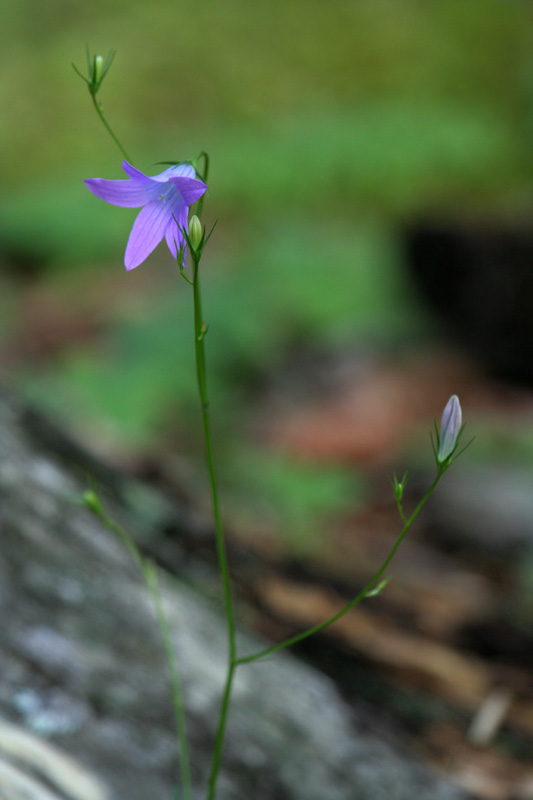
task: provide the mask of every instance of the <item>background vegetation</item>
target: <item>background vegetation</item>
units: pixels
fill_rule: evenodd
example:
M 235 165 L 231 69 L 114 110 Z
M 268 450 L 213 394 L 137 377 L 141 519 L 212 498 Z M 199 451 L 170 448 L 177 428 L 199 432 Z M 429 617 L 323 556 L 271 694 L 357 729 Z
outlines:
M 261 486 L 294 521 L 362 492 L 359 478 L 335 465 L 326 474 L 268 450 L 257 451 L 257 410 L 270 394 L 274 375 L 299 354 L 375 346 L 396 352 L 432 334 L 431 321 L 412 289 L 401 246 L 401 231 L 412 221 L 426 216 L 471 218 L 518 217 L 531 207 L 533 100 L 533 30 L 530 4 L 503 0 L 448 0 L 442 3 L 344 0 L 194 2 L 190 0 L 93 0 L 85 4 L 64 0 L 4 0 L 0 9 L 1 112 L 0 287 L 0 338 L 6 376 L 102 447 L 129 454 L 165 446 L 194 462 L 196 413 L 189 292 L 163 248 L 130 276 L 123 271 L 122 256 L 134 211 L 111 208 L 97 201 L 82 186 L 83 177 L 121 177 L 120 155 L 97 121 L 85 88 L 69 64 L 84 65 L 85 45 L 105 55 L 110 47 L 119 53 L 101 94 L 110 121 L 141 169 L 167 159 L 187 159 L 203 148 L 211 153 L 212 167 L 206 221 L 220 220 L 203 262 L 209 357 L 224 475 L 246 486 L 251 464 Z

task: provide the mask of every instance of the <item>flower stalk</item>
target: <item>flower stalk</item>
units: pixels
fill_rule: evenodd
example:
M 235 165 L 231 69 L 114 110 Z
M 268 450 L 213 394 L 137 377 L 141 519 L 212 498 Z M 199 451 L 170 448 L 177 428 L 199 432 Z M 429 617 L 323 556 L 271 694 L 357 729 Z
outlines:
M 123 527 L 107 515 L 97 493 L 92 489 L 86 491 L 82 499 L 82 504 L 94 515 L 99 518 L 103 525 L 118 538 L 130 555 L 136 565 L 151 596 L 165 652 L 165 656 L 169 671 L 171 691 L 179 753 L 182 795 L 183 800 L 192 800 L 192 788 L 190 762 L 183 693 L 178 664 L 172 641 L 169 623 L 164 610 L 157 580 L 157 569 L 151 560 L 144 557 L 136 543 Z
M 94 107 L 102 123 L 110 136 L 122 154 L 123 158 L 131 164 L 131 160 L 122 144 L 107 121 L 104 113 L 102 103 L 96 98 L 103 81 L 113 62 L 116 51 L 110 50 L 105 60 L 102 55 L 96 55 L 91 59 L 89 48 L 87 46 L 87 77 L 73 64 L 72 65 L 76 73 L 87 83 L 88 87 Z
M 207 328 L 203 318 L 200 285 L 199 255 L 197 250 L 192 247 L 193 242 L 189 238 L 193 265 L 192 276 L 194 311 L 194 339 L 198 390 L 202 415 L 205 451 L 212 501 L 217 551 L 223 590 L 225 612 L 227 623 L 228 662 L 225 682 L 208 783 L 206 800 L 214 800 L 221 759 L 233 683 L 237 663 L 235 625 L 235 621 L 226 544 L 223 530 L 214 461 L 211 432 L 206 368 L 205 339 Z

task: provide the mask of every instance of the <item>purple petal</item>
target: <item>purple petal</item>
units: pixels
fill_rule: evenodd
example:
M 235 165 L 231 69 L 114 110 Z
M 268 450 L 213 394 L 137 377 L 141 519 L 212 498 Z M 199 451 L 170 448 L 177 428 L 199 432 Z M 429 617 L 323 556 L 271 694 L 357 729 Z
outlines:
M 181 212 L 173 216 L 168 222 L 165 232 L 165 236 L 168 247 L 173 257 L 177 260 L 177 252 L 183 241 L 183 236 L 179 228 L 179 227 L 187 229 L 187 211 L 186 207 L 182 207 Z M 184 256 L 183 264 L 185 264 L 185 258 Z
M 152 180 L 149 176 L 147 176 L 128 162 L 124 160 L 121 165 L 122 168 L 128 177 L 135 181 L 142 183 L 148 182 Z
M 178 247 L 181 243 L 182 238 L 180 235 L 176 225 L 172 219 L 167 225 L 165 232 L 165 237 L 167 245 L 171 254 L 173 258 L 177 259 L 177 253 Z
M 168 204 L 159 200 L 155 200 L 147 204 L 139 213 L 132 228 L 125 252 L 125 265 L 127 270 L 131 270 L 141 264 L 155 248 L 164 236 L 172 211 Z
M 194 178 L 196 173 L 193 167 L 189 164 L 172 165 L 160 174 L 152 177 L 152 179 L 162 182 L 166 182 L 172 177 L 185 177 Z
M 98 197 L 106 202 L 116 206 L 125 207 L 141 207 L 157 197 L 158 187 L 154 182 L 144 183 L 134 180 L 109 180 L 96 178 L 83 181 L 88 189 Z M 147 181 L 149 180 L 144 176 Z
M 186 206 L 190 206 L 196 202 L 203 195 L 207 188 L 207 185 L 201 181 L 197 179 L 185 177 L 171 177 L 170 181 L 178 190 Z
M 459 399 L 456 395 L 452 395 L 447 403 L 442 415 L 440 435 L 440 443 L 437 457 L 440 462 L 445 461 L 453 452 L 456 446 L 462 423 L 462 412 Z
M 178 176 L 184 177 L 195 178 L 196 173 L 192 165 L 188 164 L 182 164 L 177 166 L 176 166 L 175 170 L 174 177 L 180 177 Z

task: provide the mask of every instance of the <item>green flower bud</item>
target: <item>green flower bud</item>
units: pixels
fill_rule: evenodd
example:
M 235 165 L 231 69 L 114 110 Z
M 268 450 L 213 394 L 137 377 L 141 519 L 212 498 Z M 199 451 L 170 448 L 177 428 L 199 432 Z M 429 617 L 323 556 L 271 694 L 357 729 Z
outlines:
M 73 64 L 72 65 L 76 73 L 87 83 L 89 90 L 93 96 L 96 96 L 103 80 L 110 68 L 115 56 L 115 51 L 110 50 L 106 58 L 101 55 L 96 55 L 92 57 L 87 46 L 87 77 Z
M 200 246 L 202 242 L 203 236 L 203 232 L 201 223 L 199 218 L 194 214 L 189 221 L 189 238 L 191 245 L 192 249 L 196 251 Z
M 103 77 L 104 63 L 104 58 L 100 55 L 95 55 L 93 61 L 93 69 L 92 80 L 93 84 L 97 87 L 99 86 Z
M 398 480 L 396 473 L 394 471 L 393 478 L 393 486 L 395 498 L 399 503 L 403 498 L 404 491 L 407 481 L 407 472 L 405 472 L 401 480 Z
M 83 496 L 83 501 L 87 509 L 97 516 L 101 516 L 103 513 L 103 508 L 101 504 L 100 500 L 98 496 L 94 490 L 86 490 Z

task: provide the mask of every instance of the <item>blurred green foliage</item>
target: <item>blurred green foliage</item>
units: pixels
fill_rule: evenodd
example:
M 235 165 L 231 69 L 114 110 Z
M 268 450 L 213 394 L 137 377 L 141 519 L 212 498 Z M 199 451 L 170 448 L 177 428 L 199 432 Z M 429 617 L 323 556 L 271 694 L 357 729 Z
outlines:
M 120 273 L 125 243 L 135 212 L 107 207 L 84 190 L 83 177 L 120 177 L 120 155 L 94 115 L 85 85 L 70 68 L 72 60 L 83 69 L 85 44 L 105 55 L 111 46 L 119 52 L 100 94 L 109 120 L 141 169 L 161 160 L 189 158 L 203 148 L 211 153 L 212 168 L 205 220 L 220 220 L 203 262 L 209 360 L 221 435 L 228 448 L 254 381 L 277 365 L 293 341 L 321 344 L 379 335 L 394 339 L 424 324 L 410 290 L 395 235 L 396 226 L 419 215 L 519 213 L 529 201 L 532 172 L 531 137 L 533 130 L 533 30 L 530 4 L 505 0 L 448 0 L 442 3 L 387 0 L 299 0 L 196 2 L 192 0 L 100 0 L 76 5 L 70 0 L 5 0 L 0 7 L 0 58 L 5 78 L 0 85 L 1 116 L 0 267 L 7 266 L 0 302 L 0 337 L 9 338 L 20 291 L 11 265 L 22 257 L 41 263 L 42 275 L 91 275 L 100 282 L 104 268 Z M 106 419 L 117 435 L 142 443 L 158 437 L 173 416 L 186 431 L 195 419 L 189 288 L 166 266 L 162 250 L 139 270 L 153 270 L 158 279 L 140 311 L 128 318 L 118 297 L 102 295 L 102 302 L 122 308 L 105 339 L 81 348 L 67 345 L 50 363 L 17 367 L 14 377 L 31 395 L 76 420 Z M 139 281 L 138 270 L 123 281 Z
M 264 450 L 258 451 L 245 447 L 233 453 L 224 477 L 226 481 L 225 500 L 232 512 L 232 519 L 246 520 L 248 530 L 253 530 L 259 523 L 283 531 L 284 542 L 294 551 L 303 554 L 319 553 L 333 515 L 354 510 L 367 499 L 367 488 L 364 476 L 341 465 L 335 466 L 313 465 L 281 453 Z

